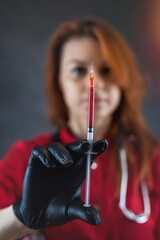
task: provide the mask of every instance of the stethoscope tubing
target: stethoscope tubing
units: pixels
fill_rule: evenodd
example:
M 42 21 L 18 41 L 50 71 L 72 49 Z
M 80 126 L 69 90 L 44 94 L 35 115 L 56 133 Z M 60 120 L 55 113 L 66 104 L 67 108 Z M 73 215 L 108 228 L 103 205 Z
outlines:
M 121 210 L 125 217 L 131 220 L 141 224 L 147 222 L 149 217 L 151 213 L 150 201 L 149 196 L 147 185 L 145 181 L 141 181 L 140 185 L 141 187 L 143 201 L 144 207 L 144 212 L 141 213 L 137 215 L 132 212 L 132 211 L 127 209 L 126 204 L 126 199 L 128 180 L 128 174 L 127 159 L 127 155 L 126 151 L 124 147 L 120 148 L 120 158 L 122 174 L 121 181 L 120 191 L 120 195 L 119 206 Z

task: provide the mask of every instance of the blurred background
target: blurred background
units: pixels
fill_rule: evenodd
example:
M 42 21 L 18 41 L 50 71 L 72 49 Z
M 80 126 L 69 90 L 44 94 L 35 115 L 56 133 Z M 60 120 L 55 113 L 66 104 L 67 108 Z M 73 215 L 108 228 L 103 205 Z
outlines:
M 49 131 L 54 131 L 54 128 L 50 126 L 47 116 L 44 89 L 45 64 L 49 39 L 60 23 L 66 20 L 70 20 L 76 17 L 89 16 L 96 16 L 108 22 L 120 32 L 126 39 L 150 77 L 149 88 L 150 92 L 146 95 L 143 106 L 143 112 L 147 122 L 151 129 L 158 138 L 160 138 L 160 113 L 159 109 L 160 95 L 160 4 L 160 0 L 113 0 L 95 1 L 87 0 L 83 1 L 67 0 L 32 0 L 22 1 L 18 0 L 12 1 L 7 0 L 5 1 L 0 1 L 0 158 L 5 153 L 10 145 L 16 140 L 29 138 L 39 133 Z

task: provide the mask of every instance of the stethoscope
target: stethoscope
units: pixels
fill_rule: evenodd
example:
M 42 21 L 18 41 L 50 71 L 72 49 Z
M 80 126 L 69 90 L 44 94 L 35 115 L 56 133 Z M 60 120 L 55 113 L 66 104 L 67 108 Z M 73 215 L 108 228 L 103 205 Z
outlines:
M 149 216 L 151 212 L 151 210 L 149 196 L 147 185 L 145 181 L 141 181 L 140 185 L 141 187 L 142 194 L 144 207 L 144 212 L 141 213 L 137 215 L 132 212 L 132 211 L 127 209 L 126 204 L 126 198 L 128 179 L 128 175 L 127 158 L 127 154 L 124 146 L 121 146 L 120 149 L 120 158 L 122 174 L 121 181 L 120 191 L 120 195 L 119 206 L 121 210 L 125 217 L 137 223 L 144 223 L 148 221 Z

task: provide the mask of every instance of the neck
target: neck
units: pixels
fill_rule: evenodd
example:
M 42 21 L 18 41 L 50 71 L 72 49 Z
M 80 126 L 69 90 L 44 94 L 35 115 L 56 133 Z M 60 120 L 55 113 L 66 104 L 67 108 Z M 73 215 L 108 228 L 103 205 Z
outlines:
M 73 134 L 76 138 L 81 139 L 86 139 L 87 137 L 87 122 L 79 118 L 75 119 L 76 118 L 70 118 L 67 125 L 72 135 Z M 111 122 L 111 118 L 108 118 L 104 120 L 105 119 L 101 119 L 103 118 L 95 120 L 96 123 L 94 127 L 94 142 L 103 138 L 104 134 L 109 130 L 109 127 Z

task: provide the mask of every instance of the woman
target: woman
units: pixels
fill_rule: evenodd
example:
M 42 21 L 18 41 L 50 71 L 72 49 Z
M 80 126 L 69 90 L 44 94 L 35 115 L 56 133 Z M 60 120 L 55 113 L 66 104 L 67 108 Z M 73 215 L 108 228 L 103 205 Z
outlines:
M 49 51 L 46 81 L 46 87 L 49 114 L 52 124 L 59 126 L 59 131 L 53 138 L 52 134 L 42 134 L 29 141 L 20 141 L 14 144 L 1 162 L 0 189 L 1 198 L 0 203 L 1 210 L 0 217 L 1 227 L 0 231 L 1 239 L 12 239 L 33 232 L 37 229 L 41 229 L 44 236 L 49 239 L 159 239 L 160 235 L 159 217 L 160 209 L 160 190 L 159 186 L 160 180 L 160 169 L 159 162 L 160 156 L 157 139 L 153 136 L 146 125 L 141 113 L 141 102 L 144 89 L 141 70 L 133 53 L 125 41 L 112 27 L 97 19 L 83 19 L 62 24 L 53 36 Z M 96 87 L 95 92 L 95 109 L 94 142 L 93 150 L 98 154 L 92 156 L 92 161 L 96 161 L 92 164 L 91 193 L 91 207 L 85 208 L 83 204 L 85 194 L 83 185 L 85 178 L 85 167 L 86 153 L 90 147 L 86 140 L 76 140 L 80 139 L 86 139 L 88 96 L 88 80 L 90 69 L 90 62 L 93 58 Z M 127 208 L 133 212 L 129 218 L 121 193 L 121 200 L 119 204 L 120 194 L 122 189 L 121 180 L 124 176 L 120 161 L 124 159 L 126 151 L 129 178 L 127 193 Z M 138 220 L 134 215 L 143 212 L 145 207 L 145 218 Z M 143 203 L 142 190 L 146 200 L 149 191 L 149 205 Z M 107 144 L 106 138 L 110 144 L 106 152 Z M 5 219 L 8 214 L 7 222 Z

